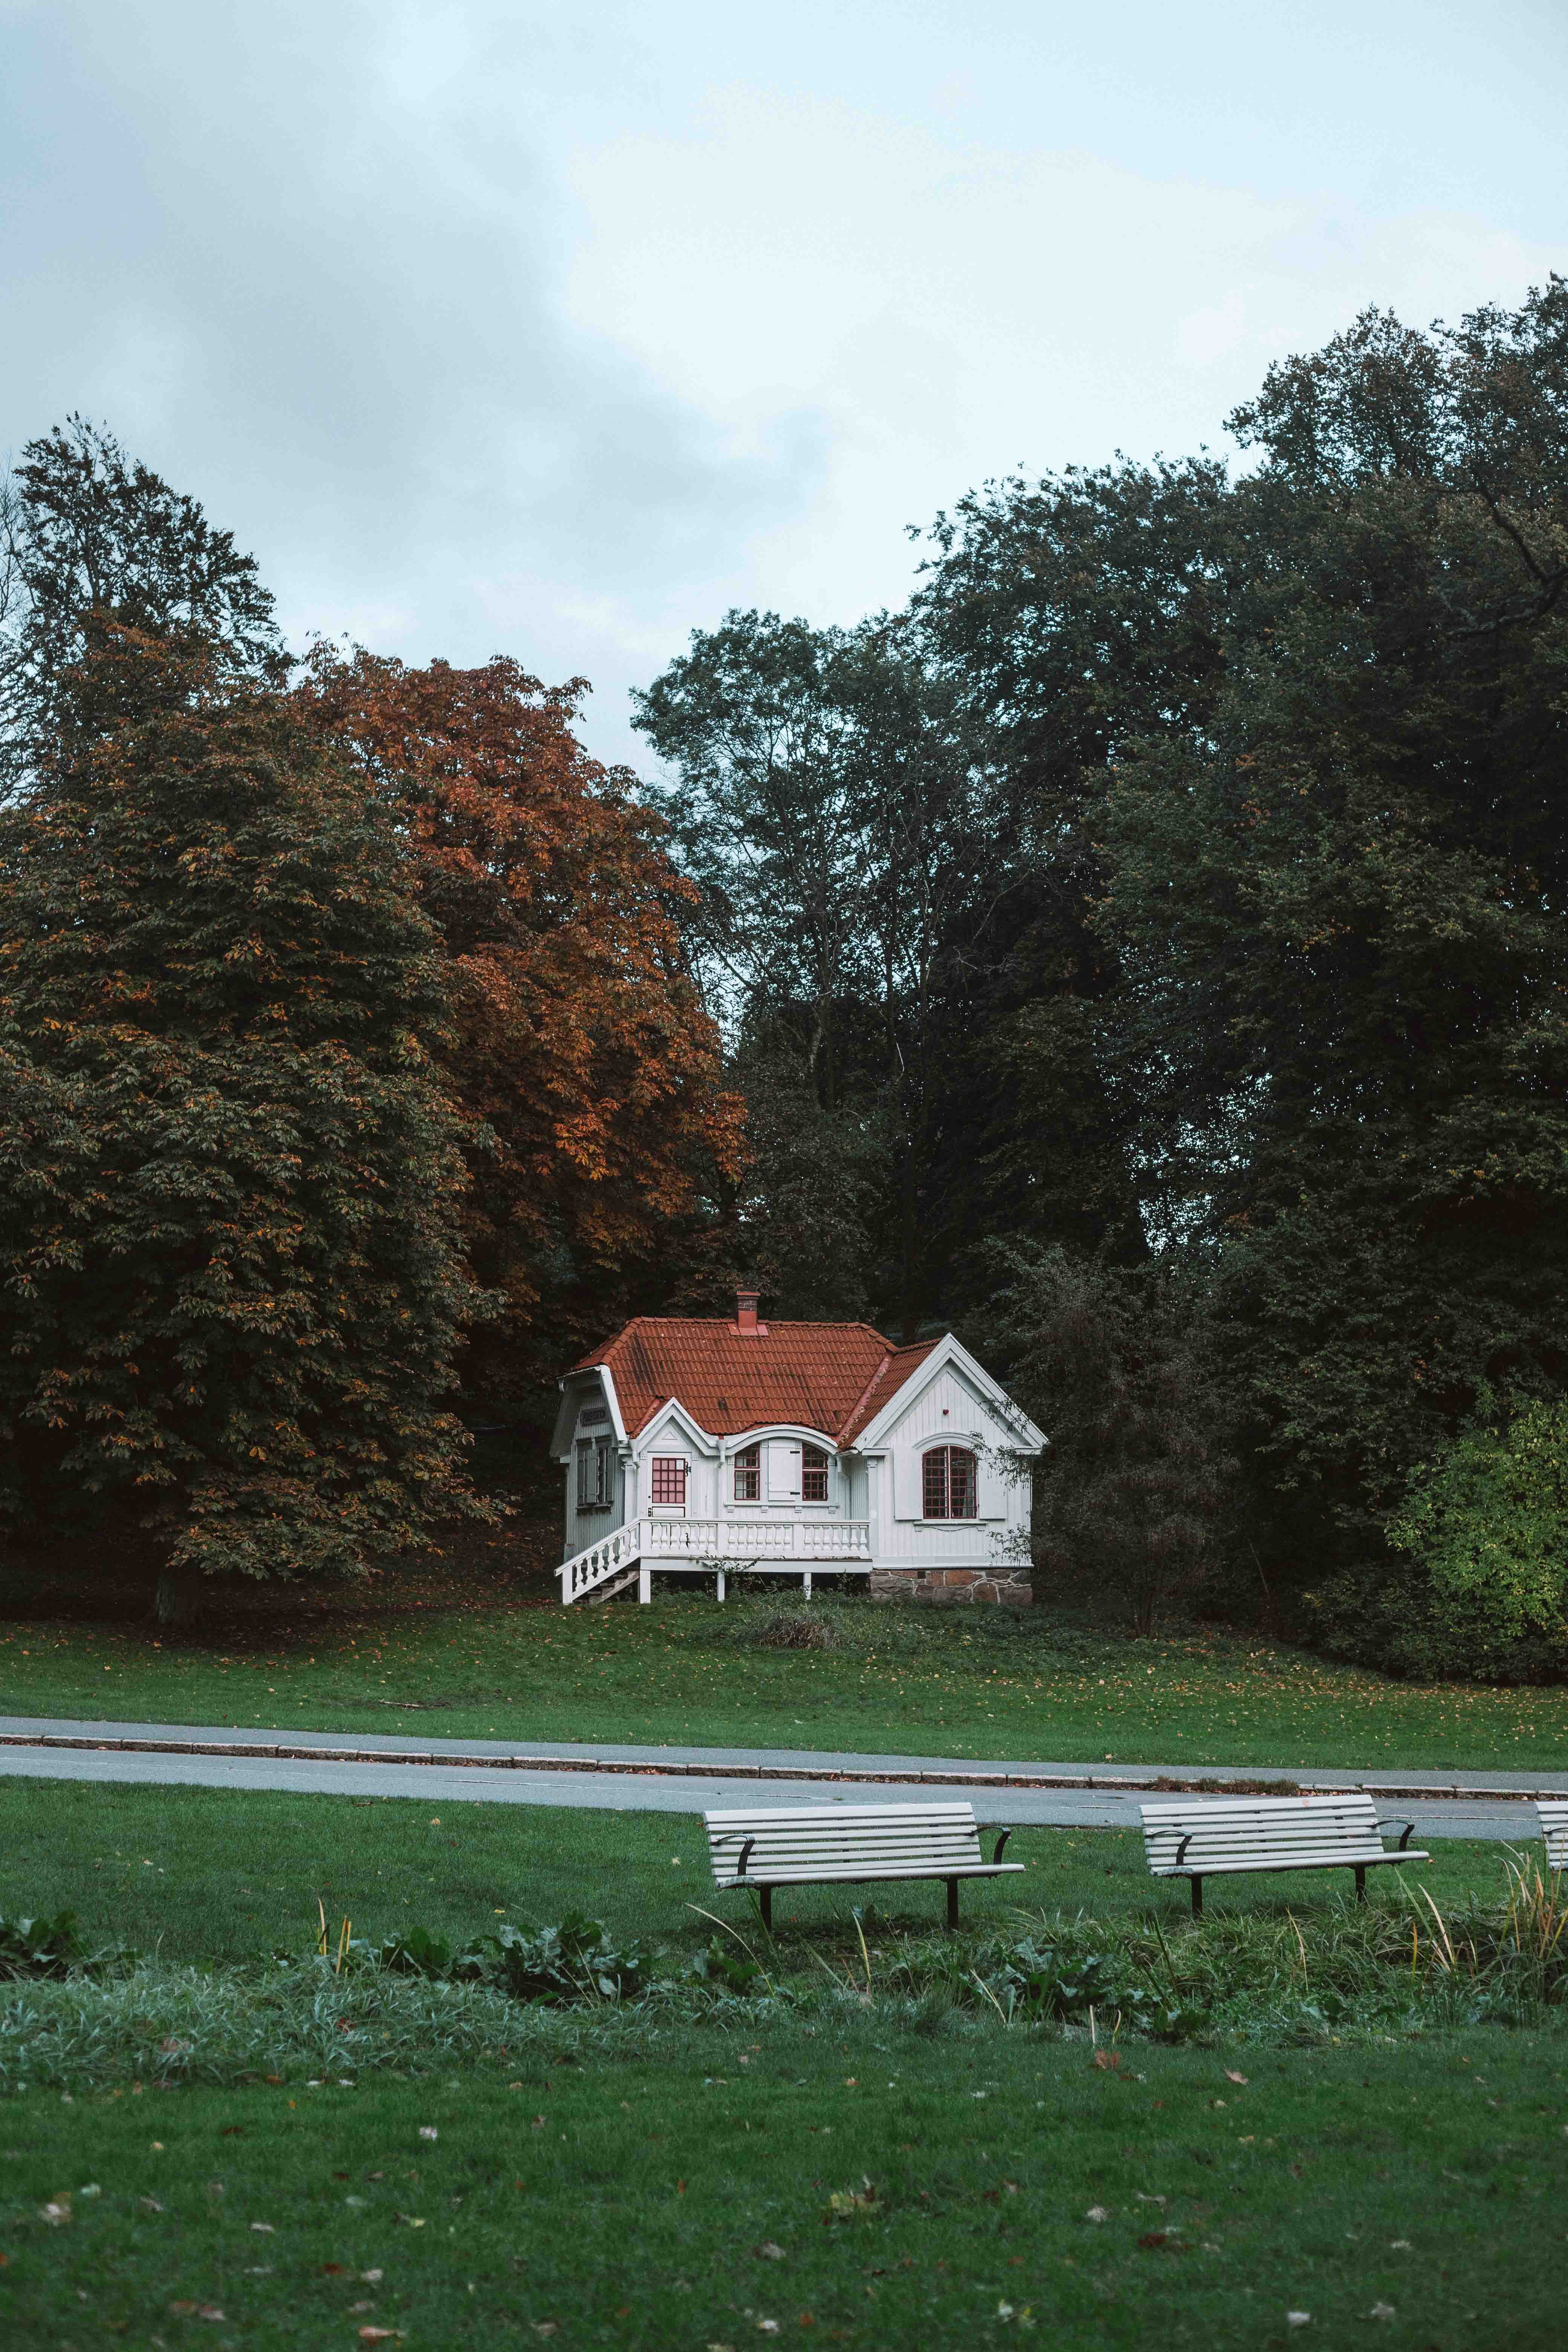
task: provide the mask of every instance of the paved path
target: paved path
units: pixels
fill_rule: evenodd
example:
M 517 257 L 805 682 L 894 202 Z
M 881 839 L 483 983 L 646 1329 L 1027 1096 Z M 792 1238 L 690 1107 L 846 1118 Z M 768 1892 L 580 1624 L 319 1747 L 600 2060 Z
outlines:
M 414 1798 L 436 1802 L 482 1801 L 695 1813 L 710 1806 L 858 1803 L 968 1797 L 983 1822 L 1027 1826 L 1138 1827 L 1137 1785 L 1161 1778 L 1282 1779 L 1319 1788 L 1366 1786 L 1387 1799 L 1390 1811 L 1415 1820 L 1418 1836 L 1523 1841 L 1538 1835 L 1533 1808 L 1519 1800 L 1532 1791 L 1568 1794 L 1568 1773 L 1324 1771 L 1316 1769 L 972 1761 L 802 1750 L 532 1744 L 524 1751 L 500 1741 L 422 1739 L 363 1733 L 246 1731 L 235 1727 L 158 1725 L 0 1717 L 0 1775 Z M 310 1756 L 277 1752 L 305 1748 Z

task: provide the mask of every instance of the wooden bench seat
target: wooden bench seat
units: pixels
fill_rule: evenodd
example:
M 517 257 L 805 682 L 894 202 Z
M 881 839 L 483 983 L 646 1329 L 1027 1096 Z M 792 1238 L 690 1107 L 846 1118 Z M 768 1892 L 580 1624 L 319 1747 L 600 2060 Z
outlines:
M 1568 1872 L 1568 1798 L 1537 1799 L 1537 1810 L 1542 1836 L 1546 1846 L 1548 1864 L 1552 1870 Z
M 990 1862 L 984 1859 L 971 1803 L 951 1802 L 929 1805 L 838 1806 L 709 1811 L 704 1816 L 716 1888 L 721 1891 L 754 1887 L 760 1895 L 763 1927 L 772 1929 L 772 1889 L 784 1885 L 937 1879 L 947 1882 L 947 1926 L 956 1927 L 959 1879 L 1010 1874 L 1025 1866 L 1000 1860 L 1011 1831 L 1002 1830 Z
M 1380 1864 L 1429 1860 L 1429 1853 L 1407 1846 L 1413 1823 L 1399 1822 L 1403 1833 L 1398 1849 L 1386 1849 L 1373 1797 L 1360 1791 L 1282 1798 L 1213 1798 L 1142 1804 L 1141 1808 L 1149 1871 L 1155 1876 L 1186 1876 L 1191 1880 L 1193 1916 L 1202 1916 L 1202 1885 L 1205 1876 L 1303 1869 L 1350 1868 L 1354 1872 L 1357 1900 L 1365 1900 L 1365 1870 Z

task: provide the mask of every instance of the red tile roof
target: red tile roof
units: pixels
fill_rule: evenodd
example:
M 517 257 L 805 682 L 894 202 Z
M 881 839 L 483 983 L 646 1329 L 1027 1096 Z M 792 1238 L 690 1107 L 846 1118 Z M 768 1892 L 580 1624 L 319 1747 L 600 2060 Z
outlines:
M 675 1397 L 707 1433 L 728 1436 L 767 1423 L 790 1423 L 814 1430 L 844 1443 L 868 1423 L 939 1342 L 934 1339 L 896 1349 L 869 1325 L 772 1321 L 755 1336 L 740 1336 L 732 1320 L 639 1318 L 572 1367 L 574 1372 L 605 1366 L 611 1370 L 627 1435 L 636 1436 L 664 1402 Z

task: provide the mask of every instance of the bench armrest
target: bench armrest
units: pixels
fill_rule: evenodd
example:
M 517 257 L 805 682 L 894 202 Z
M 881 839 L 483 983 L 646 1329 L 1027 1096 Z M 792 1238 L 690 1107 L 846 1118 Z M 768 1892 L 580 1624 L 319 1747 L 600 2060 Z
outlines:
M 1414 1820 L 1380 1819 L 1376 1824 L 1380 1832 L 1400 1826 L 1402 1832 L 1396 1851 L 1404 1851 L 1408 1845 L 1414 1828 Z
M 1011 1828 L 1002 1828 L 993 1855 L 993 1864 L 999 1863 L 1005 1846 L 1012 1833 Z
M 738 1880 L 745 1877 L 747 1862 L 756 1842 L 754 1838 L 749 1838 L 743 1843 L 736 1868 L 736 1876 Z

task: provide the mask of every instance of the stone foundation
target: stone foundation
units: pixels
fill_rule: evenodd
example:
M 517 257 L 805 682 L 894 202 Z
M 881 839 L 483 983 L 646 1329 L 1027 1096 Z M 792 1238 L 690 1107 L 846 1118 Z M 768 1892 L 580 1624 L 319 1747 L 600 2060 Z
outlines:
M 873 1568 L 868 1580 L 872 1598 L 918 1601 L 938 1605 L 984 1603 L 1030 1606 L 1034 1602 L 1029 1570 L 1024 1565 L 1008 1562 L 987 1569 L 935 1570 Z

